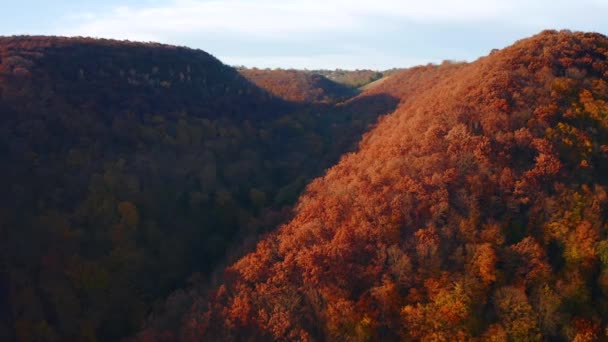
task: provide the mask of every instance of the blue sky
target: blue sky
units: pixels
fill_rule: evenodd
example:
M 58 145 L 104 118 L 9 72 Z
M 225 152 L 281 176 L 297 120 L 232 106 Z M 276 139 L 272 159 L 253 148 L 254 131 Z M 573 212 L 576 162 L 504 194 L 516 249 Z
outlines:
M 608 34 L 608 0 L 415 0 L 120 0 L 89 1 L 79 0 L 2 0 L 0 7 L 0 35 L 27 34 L 86 36 L 162 42 L 202 49 L 214 55 L 227 64 L 262 67 L 327 68 L 361 68 L 384 69 L 410 66 L 445 60 L 473 60 L 495 48 L 502 48 L 521 38 L 527 37 L 547 28 L 592 31 Z

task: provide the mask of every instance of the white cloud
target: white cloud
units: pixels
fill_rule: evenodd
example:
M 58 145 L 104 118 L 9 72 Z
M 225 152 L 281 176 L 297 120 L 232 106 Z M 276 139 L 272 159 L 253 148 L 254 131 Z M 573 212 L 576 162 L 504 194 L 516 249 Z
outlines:
M 284 36 L 291 33 L 304 32 L 320 32 L 339 29 L 348 30 L 355 24 L 355 19 L 350 13 L 339 11 L 335 8 L 327 10 L 315 10 L 304 1 L 298 0 L 291 2 L 232 0 L 221 1 L 214 0 L 210 1 L 175 1 L 163 7 L 140 8 L 118 7 L 109 13 L 103 14 L 92 20 L 84 17 L 75 27 L 61 30 L 64 34 L 136 39 L 164 40 L 176 34 L 193 33 L 209 34 L 218 33 L 230 33 L 268 37 Z
M 476 0 L 472 1 L 436 0 L 423 1 L 385 0 L 368 1 L 354 0 L 212 0 L 205 1 L 186 0 L 174 0 L 163 6 L 142 8 L 118 7 L 111 11 L 93 16 L 89 13 L 84 13 L 74 27 L 59 30 L 64 34 L 121 38 L 162 40 L 170 35 L 184 33 L 201 33 L 226 32 L 267 37 L 285 36 L 294 33 L 303 33 L 331 31 L 342 31 L 349 32 L 362 26 L 362 23 L 377 17 L 391 17 L 420 22 L 437 21 L 465 22 L 472 20 L 486 20 L 498 17 L 510 8 L 511 2 L 503 0 Z
M 608 27 L 602 14 L 608 7 L 608 0 L 578 0 L 575 4 L 568 0 L 316 0 L 168 0 L 160 4 L 136 7 L 119 6 L 108 11 L 75 13 L 69 14 L 53 34 L 86 36 L 151 41 L 188 45 L 207 50 L 230 63 L 244 64 L 257 59 L 262 67 L 268 65 L 267 60 L 292 62 L 298 65 L 316 65 L 317 58 L 323 58 L 328 66 L 340 59 L 334 56 L 355 56 L 352 65 L 358 65 L 361 58 L 373 58 L 370 54 L 358 53 L 349 47 L 361 43 L 361 35 L 376 36 L 379 42 L 386 35 L 391 34 L 392 42 L 380 43 L 373 47 L 407 43 L 409 35 L 426 36 L 440 30 L 448 37 L 454 37 L 458 32 L 488 34 L 490 30 L 521 34 L 520 38 L 546 28 L 570 28 L 576 30 L 600 30 Z M 322 57 L 312 51 L 308 56 L 294 57 L 298 52 L 285 50 L 293 47 L 294 42 L 322 42 L 327 49 L 327 36 L 337 37 L 332 51 L 325 51 Z M 259 42 L 264 42 L 266 47 L 272 45 L 274 52 L 254 51 L 250 48 Z M 425 60 L 420 52 L 410 58 Z M 236 51 L 243 42 L 248 44 L 240 51 Z M 399 34 L 403 37 L 403 41 L 393 41 Z M 218 51 L 209 51 L 212 44 Z M 265 57 L 250 57 L 270 54 Z M 366 52 L 370 46 L 363 46 Z M 456 56 L 441 56 L 447 58 Z

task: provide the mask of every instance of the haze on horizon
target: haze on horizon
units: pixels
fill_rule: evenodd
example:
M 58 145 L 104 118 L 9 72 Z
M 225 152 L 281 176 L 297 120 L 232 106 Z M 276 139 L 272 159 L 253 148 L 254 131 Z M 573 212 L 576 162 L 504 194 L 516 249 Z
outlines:
M 76 36 L 153 41 L 202 49 L 212 54 L 227 64 L 261 68 L 354 69 L 366 68 L 379 70 L 440 62 L 445 59 L 471 61 L 495 48 L 502 48 L 519 39 L 546 29 L 564 29 L 608 33 L 608 22 L 604 19 L 608 11 L 608 0 L 555 1 L 541 0 L 535 2 L 520 0 L 471 0 L 467 1 L 431 0 L 425 2 L 406 0 L 378 0 L 373 2 L 356 0 L 292 0 L 288 2 L 276 0 L 113 0 L 97 1 L 57 0 L 51 6 L 44 0 L 25 0 L 3 4 L 0 14 L 0 35 L 18 35 L 22 34 Z

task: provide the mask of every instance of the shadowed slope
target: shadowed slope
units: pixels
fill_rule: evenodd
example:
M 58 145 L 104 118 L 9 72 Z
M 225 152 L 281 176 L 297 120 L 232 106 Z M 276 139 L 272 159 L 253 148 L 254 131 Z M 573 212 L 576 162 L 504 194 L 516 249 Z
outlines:
M 24 36 L 20 37 L 0 37 L 0 90 L 4 101 L 9 101 L 14 97 L 38 96 L 34 100 L 51 102 L 63 100 L 71 105 L 93 105 L 112 110 L 143 110 L 151 112 L 189 110 L 196 111 L 198 116 L 213 117 L 219 114 L 232 113 L 251 116 L 261 116 L 260 104 L 271 102 L 271 97 L 265 92 L 244 79 L 236 70 L 223 64 L 218 60 L 204 51 L 159 44 L 98 40 L 86 38 L 38 37 Z
M 194 272 L 203 284 L 211 272 L 231 254 L 238 255 L 243 240 L 251 240 L 288 218 L 290 208 L 306 184 L 351 148 L 377 116 L 394 108 L 394 101 L 382 101 L 392 107 L 375 107 L 378 111 L 359 111 L 356 107 L 286 103 L 247 81 L 239 73 L 203 51 L 155 44 L 51 37 L 0 37 L 0 186 L 4 194 L 0 198 L 0 340 L 48 341 L 117 340 L 134 332 L 155 303 L 175 289 L 183 286 Z

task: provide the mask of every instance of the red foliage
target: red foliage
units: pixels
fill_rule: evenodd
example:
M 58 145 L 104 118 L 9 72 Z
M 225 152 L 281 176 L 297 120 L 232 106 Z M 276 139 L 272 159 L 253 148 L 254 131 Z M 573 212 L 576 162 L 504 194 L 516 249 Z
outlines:
M 578 314 L 605 327 L 607 318 L 605 299 L 590 290 L 597 281 L 597 242 L 606 238 L 604 205 L 607 161 L 602 147 L 608 143 L 608 135 L 605 127 L 608 95 L 602 83 L 607 76 L 608 38 L 597 34 L 547 31 L 470 64 L 419 67 L 399 72 L 366 92 L 387 93 L 402 99 L 400 107 L 363 138 L 358 152 L 345 156 L 322 177 L 312 182 L 298 204 L 296 216 L 259 244 L 258 249 L 228 269 L 237 276 L 224 284 L 227 290 L 202 301 L 210 305 L 192 313 L 192 317 L 214 316 L 219 326 L 202 328 L 199 338 L 237 338 L 254 335 L 274 339 L 409 340 L 458 340 L 491 335 L 500 339 L 534 340 L 568 335 L 554 327 L 573 326 L 579 339 L 597 336 L 597 326 L 572 320 Z M 577 134 L 568 135 L 565 124 L 577 129 Z M 590 149 L 573 151 L 570 147 L 585 146 L 589 141 Z M 569 146 L 563 139 L 577 139 Z

